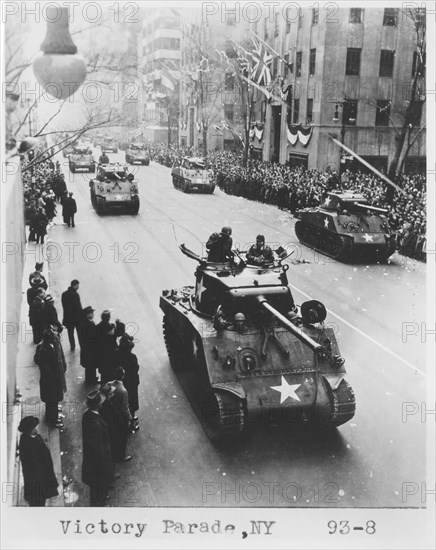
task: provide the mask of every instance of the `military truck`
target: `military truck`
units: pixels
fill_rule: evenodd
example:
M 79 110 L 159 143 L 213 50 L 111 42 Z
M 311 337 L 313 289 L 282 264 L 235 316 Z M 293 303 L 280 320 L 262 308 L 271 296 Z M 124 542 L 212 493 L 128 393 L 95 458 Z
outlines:
M 118 147 L 117 143 L 115 139 L 110 137 L 105 137 L 101 142 L 101 152 L 108 152 L 117 153 L 118 151 Z
M 333 328 L 325 325 L 326 309 L 318 300 L 310 300 L 296 307 L 287 276 L 289 265 L 277 258 L 269 266 L 250 266 L 239 253 L 239 263 L 210 263 L 181 244 L 181 252 L 198 263 L 195 275 L 195 285 L 162 291 L 160 306 L 163 312 L 163 332 L 170 363 L 211 441 L 222 441 L 239 435 L 250 425 L 255 427 L 259 423 L 284 423 L 316 426 L 322 429 L 336 427 L 349 421 L 355 413 L 355 399 L 353 391 L 346 379 L 346 372 Z
M 91 150 L 89 147 L 75 146 L 69 156 L 69 168 L 72 173 L 74 173 L 79 170 L 82 171 L 86 171 L 91 173 L 95 173 L 96 169 L 96 163 Z
M 138 193 L 138 187 L 133 174 L 129 174 L 126 167 L 118 163 L 112 163 L 108 164 L 98 164 L 96 178 L 89 183 L 91 200 L 93 206 L 99 215 L 117 211 L 135 215 L 138 213 L 140 204 Z
M 384 261 L 395 252 L 395 235 L 390 229 L 386 215 L 388 210 L 382 208 L 371 206 L 362 194 L 351 191 L 330 191 L 320 207 L 300 209 L 296 213 L 295 233 L 300 242 L 323 253 L 339 261 Z
M 213 194 L 215 187 L 215 182 L 212 170 L 207 169 L 204 159 L 196 157 L 184 157 L 181 161 L 177 162 L 172 169 L 171 175 L 174 187 L 188 193 L 195 190 L 197 192 Z
M 143 165 L 149 165 L 150 161 L 150 157 L 145 147 L 141 144 L 136 143 L 129 145 L 125 152 L 125 159 L 126 163 L 131 164 L 139 163 Z

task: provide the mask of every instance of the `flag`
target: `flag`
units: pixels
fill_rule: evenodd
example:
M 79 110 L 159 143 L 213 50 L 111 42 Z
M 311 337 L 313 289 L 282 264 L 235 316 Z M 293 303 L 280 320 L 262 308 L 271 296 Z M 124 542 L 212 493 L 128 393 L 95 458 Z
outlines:
M 251 72 L 251 79 L 255 81 L 260 86 L 263 82 L 266 86 L 270 84 L 272 79 L 271 74 L 269 67 L 273 59 L 273 55 L 270 54 L 265 47 L 264 43 L 256 40 L 256 38 L 252 37 L 254 45 L 254 49 L 252 55 L 254 61 L 254 65 Z
M 249 31 L 253 34 L 257 41 L 261 43 L 273 56 L 278 58 L 282 60 L 285 65 L 287 65 L 290 71 L 293 72 L 293 63 L 292 61 L 290 62 L 283 57 L 267 43 L 258 36 L 255 32 L 251 30 Z

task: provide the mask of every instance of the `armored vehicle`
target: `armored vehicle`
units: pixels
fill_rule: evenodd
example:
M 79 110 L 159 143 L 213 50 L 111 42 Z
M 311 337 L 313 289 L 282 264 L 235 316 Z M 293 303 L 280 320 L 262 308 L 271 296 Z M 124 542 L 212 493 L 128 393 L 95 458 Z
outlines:
M 69 167 L 70 171 L 74 173 L 78 170 L 85 170 L 88 172 L 95 173 L 96 168 L 95 167 L 96 163 L 91 150 L 87 147 L 77 146 L 74 147 L 72 152 L 69 156 Z
M 125 159 L 126 163 L 130 164 L 139 163 L 143 165 L 149 165 L 150 159 L 148 152 L 142 144 L 130 144 L 125 152 Z
M 100 215 L 116 210 L 135 215 L 138 213 L 140 204 L 137 183 L 134 179 L 134 175 L 128 173 L 126 167 L 118 163 L 111 163 L 109 164 L 99 164 L 97 168 L 97 174 L 95 180 L 91 180 L 89 184 L 90 188 L 91 202 L 97 213 Z
M 239 254 L 240 262 L 220 264 L 207 262 L 181 244 L 181 252 L 198 262 L 195 285 L 163 291 L 159 304 L 163 312 L 163 333 L 171 365 L 210 439 L 214 441 L 221 441 L 239 434 L 248 426 L 258 422 L 311 424 L 323 428 L 336 427 L 350 420 L 356 411 L 354 393 L 345 378 L 344 360 L 340 354 L 334 330 L 324 324 L 326 310 L 322 303 L 315 300 L 306 301 L 299 307 L 295 306 L 287 275 L 289 265 L 277 259 L 269 266 L 249 266 Z
M 213 194 L 215 188 L 215 184 L 212 170 L 208 170 L 203 159 L 194 157 L 184 157 L 178 166 L 174 166 L 171 173 L 174 187 L 183 190 L 186 194 L 194 190 L 200 192 Z
M 73 151 L 75 146 L 72 144 L 71 144 L 66 147 L 62 149 L 62 154 L 64 158 L 69 157 L 69 156 Z
M 386 216 L 387 210 L 369 205 L 365 197 L 361 194 L 350 191 L 331 191 L 327 196 L 321 206 L 313 208 L 306 208 L 296 212 L 295 233 L 300 242 L 325 254 L 339 261 L 363 260 L 385 261 L 395 250 L 395 237 L 390 229 Z
M 118 147 L 117 143 L 114 138 L 104 138 L 101 143 L 101 152 L 110 152 L 117 153 L 118 151 Z

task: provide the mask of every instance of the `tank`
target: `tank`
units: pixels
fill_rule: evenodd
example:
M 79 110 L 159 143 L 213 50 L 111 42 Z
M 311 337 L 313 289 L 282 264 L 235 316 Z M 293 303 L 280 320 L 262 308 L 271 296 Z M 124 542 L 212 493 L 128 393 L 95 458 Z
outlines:
M 82 171 L 86 171 L 91 173 L 95 173 L 96 169 L 95 167 L 96 165 L 91 149 L 87 147 L 74 147 L 69 157 L 69 168 L 72 173 L 74 173 L 79 170 Z
M 196 191 L 202 193 L 206 193 L 213 194 L 215 187 L 215 182 L 212 170 L 207 169 L 204 161 L 202 158 L 194 157 L 184 157 L 178 165 L 173 167 L 171 174 L 174 187 L 188 193 L 192 191 Z
M 195 274 L 195 285 L 163 291 L 160 300 L 160 307 L 163 312 L 163 332 L 170 363 L 211 441 L 224 441 L 239 435 L 251 425 L 261 424 L 295 423 L 305 426 L 319 426 L 323 429 L 340 426 L 351 419 L 355 413 L 355 399 L 353 391 L 346 379 L 345 361 L 340 354 L 334 330 L 325 324 L 326 310 L 321 302 L 312 299 L 296 307 L 287 276 L 289 265 L 276 258 L 273 264 L 267 267 L 249 266 L 240 254 L 240 263 L 218 264 L 207 262 L 181 244 L 180 249 L 184 254 L 198 262 Z
M 125 159 L 126 163 L 131 164 L 139 163 L 143 165 L 147 165 L 148 166 L 150 162 L 150 158 L 148 152 L 142 144 L 130 144 L 125 152 Z
M 108 152 L 117 153 L 118 151 L 118 145 L 114 138 L 104 138 L 101 142 L 101 152 Z
M 118 163 L 112 163 L 108 164 L 98 164 L 96 178 L 89 182 L 91 201 L 93 206 L 98 214 L 101 215 L 114 211 L 121 211 L 125 213 L 136 215 L 138 213 L 140 204 L 138 193 L 138 187 L 133 175 L 128 173 L 126 167 Z
M 295 232 L 298 240 L 302 243 L 340 261 L 384 261 L 395 252 L 395 236 L 390 229 L 386 216 L 387 210 L 369 205 L 364 195 L 348 191 L 333 191 L 328 193 L 321 206 L 313 208 L 305 208 L 296 212 Z

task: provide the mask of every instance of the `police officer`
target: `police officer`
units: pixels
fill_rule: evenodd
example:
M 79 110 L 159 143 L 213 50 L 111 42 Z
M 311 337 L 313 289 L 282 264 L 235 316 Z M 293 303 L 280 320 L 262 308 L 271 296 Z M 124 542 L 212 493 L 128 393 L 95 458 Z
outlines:
M 262 265 L 270 264 L 274 262 L 273 252 L 271 248 L 265 245 L 265 237 L 259 234 L 256 238 L 256 244 L 251 246 L 246 256 L 247 263 L 257 265 L 264 266 Z
M 208 256 L 207 260 L 210 262 L 223 263 L 232 260 L 234 256 L 231 250 L 233 241 L 231 237 L 232 231 L 231 227 L 226 226 L 222 228 L 221 233 L 213 233 L 209 238 L 206 244 L 206 248 L 208 251 Z

